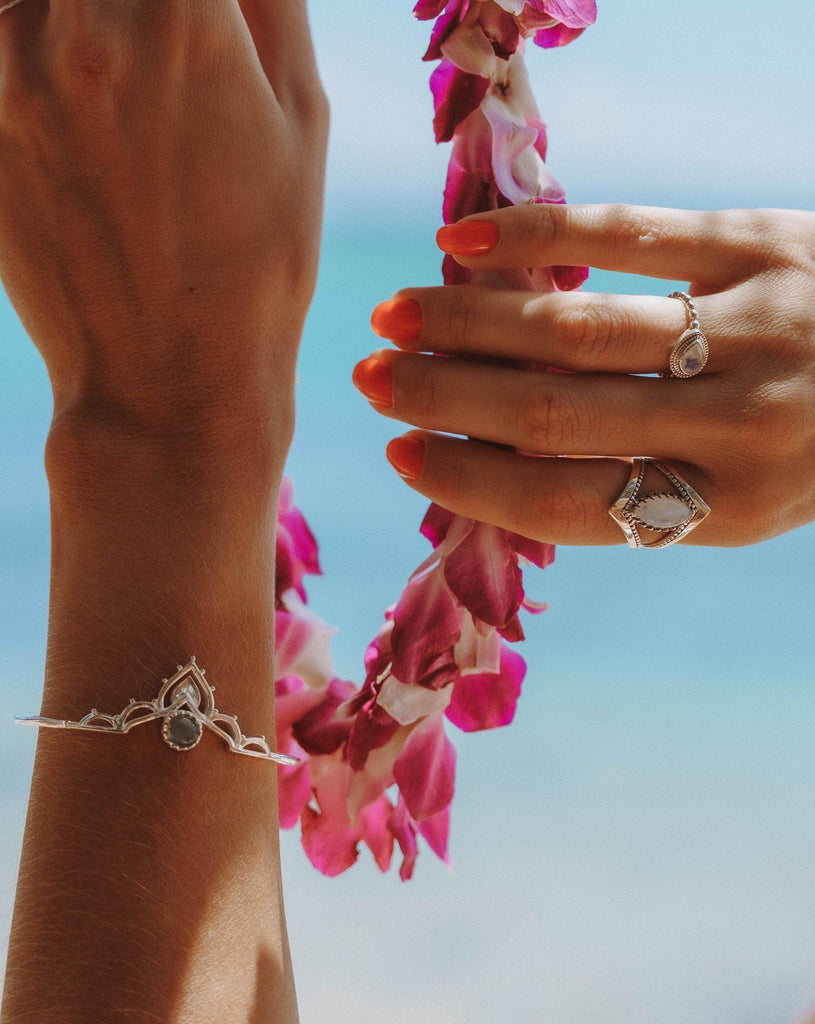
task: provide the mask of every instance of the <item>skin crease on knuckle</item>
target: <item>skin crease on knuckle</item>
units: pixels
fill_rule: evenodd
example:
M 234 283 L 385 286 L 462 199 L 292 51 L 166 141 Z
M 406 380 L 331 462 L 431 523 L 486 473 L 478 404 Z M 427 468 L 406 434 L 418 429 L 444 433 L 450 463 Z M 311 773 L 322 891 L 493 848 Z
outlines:
M 571 364 L 581 369 L 592 369 L 606 357 L 620 341 L 629 336 L 630 332 L 626 324 L 624 313 L 611 311 L 601 298 L 577 303 L 567 302 L 555 313 L 552 323 L 552 335 L 556 342 L 563 342 L 568 348 L 568 358 Z
M 527 450 L 539 454 L 554 455 L 563 453 L 564 448 L 574 444 L 579 419 L 572 399 L 561 394 L 546 380 L 529 384 L 520 394 L 515 410 L 517 445 Z

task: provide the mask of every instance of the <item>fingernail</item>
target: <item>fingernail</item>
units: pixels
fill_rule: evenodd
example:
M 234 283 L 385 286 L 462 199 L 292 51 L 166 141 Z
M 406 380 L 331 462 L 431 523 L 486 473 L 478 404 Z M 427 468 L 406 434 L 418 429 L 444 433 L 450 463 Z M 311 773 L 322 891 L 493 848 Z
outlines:
M 497 225 L 490 221 L 468 221 L 446 226 L 439 229 L 436 237 L 437 245 L 445 252 L 454 256 L 476 256 L 488 253 L 494 248 L 499 239 L 499 233 Z
M 371 318 L 371 327 L 376 334 L 399 344 L 407 344 L 417 341 L 422 331 L 423 321 L 421 305 L 414 299 L 399 298 L 381 303 L 374 309 Z
M 389 442 L 386 449 L 386 457 L 402 478 L 408 481 L 415 481 L 421 476 L 425 452 L 425 442 L 419 438 L 413 437 L 400 437 Z
M 372 402 L 382 406 L 391 407 L 393 403 L 393 396 L 392 373 L 390 361 L 376 356 L 370 356 L 358 363 L 354 368 L 352 375 L 353 384 Z

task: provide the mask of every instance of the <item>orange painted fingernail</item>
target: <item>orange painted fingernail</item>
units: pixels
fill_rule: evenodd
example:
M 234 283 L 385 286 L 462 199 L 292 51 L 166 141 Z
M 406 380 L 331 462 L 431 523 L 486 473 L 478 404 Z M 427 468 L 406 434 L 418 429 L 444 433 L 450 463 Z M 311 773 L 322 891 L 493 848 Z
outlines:
M 391 407 L 393 403 L 393 395 L 392 372 L 390 361 L 376 356 L 370 356 L 357 364 L 354 368 L 352 376 L 353 383 L 372 403 L 383 406 Z
M 415 437 L 400 437 L 389 442 L 386 449 L 386 457 L 402 478 L 408 481 L 416 481 L 421 475 L 424 459 L 426 446 L 424 441 Z
M 437 231 L 436 242 L 440 249 L 453 256 L 476 256 L 488 253 L 495 247 L 499 239 L 499 233 L 497 225 L 490 221 L 468 221 L 456 224 L 444 226 Z
M 374 309 L 371 318 L 371 327 L 376 334 L 397 344 L 408 344 L 417 341 L 422 332 L 423 320 L 421 305 L 414 299 L 399 298 L 381 303 Z

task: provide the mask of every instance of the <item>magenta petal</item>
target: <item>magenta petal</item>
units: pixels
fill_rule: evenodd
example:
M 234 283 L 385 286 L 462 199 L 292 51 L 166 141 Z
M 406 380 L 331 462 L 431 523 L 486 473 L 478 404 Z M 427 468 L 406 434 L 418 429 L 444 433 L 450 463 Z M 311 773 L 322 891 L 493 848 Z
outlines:
M 440 17 L 434 26 L 428 48 L 422 59 L 426 61 L 442 60 L 443 56 L 441 47 L 460 22 L 461 15 L 457 9 Z
M 452 523 L 456 515 L 434 503 L 429 506 L 419 530 L 432 544 L 435 549 L 446 537 Z
M 445 255 L 443 259 L 442 266 L 443 281 L 445 285 L 454 285 L 469 284 L 473 276 L 473 271 L 460 265 L 451 255 Z
M 359 813 L 359 823 L 361 827 L 363 841 L 368 845 L 380 870 L 384 873 L 389 869 L 393 850 L 394 836 L 388 827 L 393 808 L 386 796 L 363 808 Z
M 435 715 L 420 723 L 411 733 L 393 767 L 393 774 L 413 819 L 418 823 L 438 814 L 451 803 L 454 793 L 456 755 L 455 748 L 444 732 L 443 715 Z
M 445 6 L 448 0 L 418 0 L 413 10 L 414 16 L 420 20 L 429 20 L 435 18 L 441 13 Z
M 550 269 L 554 286 L 560 291 L 569 291 L 574 290 L 582 286 L 589 276 L 589 268 L 582 266 L 553 266 Z
M 293 725 L 293 735 L 306 752 L 312 755 L 330 754 L 339 749 L 349 736 L 354 719 L 340 707 L 357 693 L 357 688 L 354 684 L 334 678 L 329 685 L 322 701 Z
M 548 29 L 554 19 L 570 29 L 582 30 L 595 22 L 597 13 L 595 0 L 526 0 L 522 21 L 527 30 Z
M 294 504 L 292 480 L 284 476 L 281 485 L 278 510 L 276 540 L 275 591 L 278 598 L 288 589 L 294 588 L 302 599 L 306 601 L 306 594 L 302 582 L 303 574 L 320 574 L 317 543 L 304 517 Z
M 275 684 L 275 724 L 278 749 L 282 749 L 288 742 L 294 723 L 300 720 L 320 704 L 324 699 L 328 687 L 312 689 L 306 687 L 301 680 L 293 676 L 289 676 Z M 300 684 L 300 689 L 294 689 L 292 685 L 295 681 Z M 282 686 L 286 687 L 285 693 Z
M 451 140 L 458 125 L 471 113 L 479 107 L 487 92 L 489 85 L 488 79 L 461 71 L 445 58 L 432 74 L 430 82 L 435 108 L 434 126 L 436 141 L 440 143 Z
M 450 650 L 460 637 L 462 614 L 445 586 L 441 568 L 437 567 L 420 577 L 411 579 L 402 594 L 394 612 L 394 627 L 391 639 L 393 654 L 392 673 L 405 684 L 419 683 L 431 667 L 437 670 L 439 656 Z
M 395 808 L 388 819 L 388 827 L 399 846 L 403 856 L 403 861 L 399 871 L 402 881 L 407 881 L 412 877 L 418 853 L 417 834 L 416 827 L 409 815 L 403 796 L 400 794 Z
M 504 627 L 516 613 L 523 597 L 522 578 L 516 554 L 500 528 L 477 522 L 471 531 L 445 559 L 445 578 L 449 587 L 463 605 L 477 618 L 495 627 Z
M 499 628 L 500 635 L 506 640 L 511 643 L 516 643 L 524 640 L 525 636 L 522 625 L 519 618 L 516 613 L 505 626 Z
M 484 4 L 480 19 L 483 30 L 492 44 L 496 56 L 507 61 L 517 50 L 520 40 L 520 30 L 516 18 L 498 6 L 491 4 Z
M 506 537 L 511 546 L 521 555 L 540 568 L 543 569 L 552 564 L 555 558 L 555 546 L 548 543 L 534 541 L 512 532 L 506 530 Z
M 348 740 L 346 757 L 353 771 L 363 771 L 370 752 L 385 746 L 394 736 L 401 725 L 372 699 L 369 706 L 360 711 L 354 720 Z
M 526 670 L 526 663 L 522 657 L 505 645 L 502 645 L 499 673 L 486 673 L 460 676 L 454 686 L 451 702 L 446 711 L 447 718 L 465 732 L 480 731 L 504 726 L 512 723 Z
M 305 761 L 295 767 L 281 769 L 278 782 L 279 820 L 280 829 L 288 829 L 294 827 L 300 819 L 305 808 L 311 796 L 311 778 L 308 763 Z
M 432 850 L 448 867 L 450 863 L 449 850 L 450 810 L 449 806 L 432 817 L 419 823 L 418 828 L 420 833 L 425 839 Z
M 338 763 L 322 773 L 315 791 L 315 797 L 319 807 L 319 812 L 309 805 L 304 808 L 301 820 L 303 847 L 311 863 L 326 876 L 334 877 L 353 865 L 357 861 L 358 852 L 357 848 L 361 830 L 350 823 L 346 807 L 347 778 L 350 770 L 345 765 Z
M 534 34 L 533 40 L 535 44 L 543 48 L 554 48 L 566 45 L 581 35 L 585 28 L 571 28 L 564 25 L 558 25 L 551 28 L 541 29 Z

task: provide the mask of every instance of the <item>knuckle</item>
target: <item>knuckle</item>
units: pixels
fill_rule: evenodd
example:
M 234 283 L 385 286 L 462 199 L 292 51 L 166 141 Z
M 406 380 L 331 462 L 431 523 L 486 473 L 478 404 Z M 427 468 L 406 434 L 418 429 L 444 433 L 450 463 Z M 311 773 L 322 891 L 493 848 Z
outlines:
M 432 367 L 423 365 L 427 360 L 423 358 L 413 378 L 410 390 L 410 405 L 415 414 L 423 420 L 432 420 L 437 416 L 439 409 L 439 392 L 437 376 Z
M 607 210 L 605 226 L 610 235 L 615 246 L 623 251 L 638 250 L 647 250 L 660 245 L 663 233 L 661 227 L 647 216 L 647 212 L 640 209 L 622 204 L 614 204 Z
M 527 207 L 528 215 L 521 218 L 518 228 L 518 240 L 522 246 L 538 249 L 545 248 L 559 242 L 566 233 L 566 222 L 561 212 L 561 208 L 554 204 L 537 204 Z
M 445 330 L 449 341 L 454 347 L 466 348 L 471 332 L 471 311 L 464 289 L 458 288 L 450 288 L 444 297 L 447 301 L 445 313 Z
M 617 312 L 613 317 L 607 305 L 594 301 L 576 303 L 568 302 L 555 314 L 553 326 L 556 337 L 570 347 L 569 357 L 578 369 L 593 367 L 599 359 L 607 354 L 618 336 L 626 331 L 625 317 Z
M 118 88 L 129 75 L 133 64 L 132 51 L 120 33 L 99 27 L 93 35 L 74 38 L 63 41 L 54 71 L 55 83 L 70 96 L 78 95 L 83 99 L 90 95 L 107 95 Z
M 592 527 L 593 507 L 560 486 L 554 485 L 547 477 L 534 481 L 530 492 L 525 492 L 521 506 L 532 520 L 536 536 L 557 541 L 567 538 L 582 538 L 597 530 Z
M 573 444 L 575 432 L 575 416 L 570 400 L 544 383 L 536 383 L 529 386 L 521 395 L 516 408 L 516 431 L 519 445 L 541 454 L 557 454 Z

